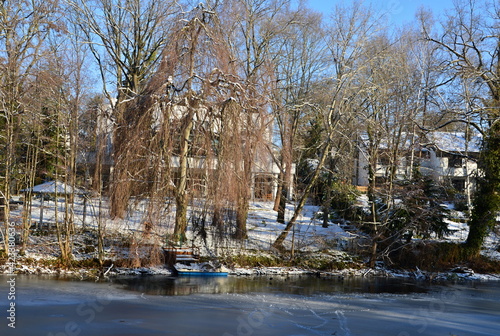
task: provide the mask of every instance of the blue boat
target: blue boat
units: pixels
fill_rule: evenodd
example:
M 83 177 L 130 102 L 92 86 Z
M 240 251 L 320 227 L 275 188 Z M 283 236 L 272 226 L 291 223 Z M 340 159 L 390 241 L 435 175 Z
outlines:
M 228 272 L 211 271 L 197 270 L 177 270 L 178 276 L 194 276 L 211 277 L 215 277 L 217 276 L 224 277 L 228 276 Z
M 223 277 L 228 276 L 228 272 L 223 271 L 222 269 L 216 268 L 211 265 L 207 263 L 191 263 L 187 265 L 183 263 L 178 263 L 173 266 L 174 272 L 179 276 L 201 276 L 208 277 L 221 276 Z

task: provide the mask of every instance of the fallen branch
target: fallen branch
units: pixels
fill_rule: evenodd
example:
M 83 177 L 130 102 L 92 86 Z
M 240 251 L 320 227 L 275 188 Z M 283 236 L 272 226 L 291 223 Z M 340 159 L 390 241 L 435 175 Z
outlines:
M 104 272 L 103 276 L 106 276 L 109 272 L 114 266 L 114 264 L 110 264 L 112 265 L 106 270 L 108 271 Z

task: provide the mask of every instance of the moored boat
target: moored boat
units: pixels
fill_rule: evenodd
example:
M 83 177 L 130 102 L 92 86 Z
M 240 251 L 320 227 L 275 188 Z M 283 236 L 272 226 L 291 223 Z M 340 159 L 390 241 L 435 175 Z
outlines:
M 177 270 L 178 275 L 181 276 L 204 276 L 208 277 L 217 276 L 221 276 L 223 277 L 228 276 L 228 272 L 216 271 L 196 270 L 184 270 L 180 269 L 182 270 Z
M 224 268 L 218 267 L 216 268 L 209 263 L 192 263 L 188 265 L 182 263 L 178 263 L 173 266 L 178 276 L 228 276 L 228 272 L 223 269 Z

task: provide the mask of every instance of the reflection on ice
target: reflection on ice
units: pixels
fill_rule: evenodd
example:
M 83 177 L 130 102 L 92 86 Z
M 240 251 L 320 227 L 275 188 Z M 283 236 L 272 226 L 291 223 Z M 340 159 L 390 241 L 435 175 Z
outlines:
M 113 281 L 126 289 L 154 295 L 186 295 L 198 293 L 205 294 L 263 292 L 308 295 L 337 292 L 338 293 L 416 293 L 428 291 L 428 286 L 424 283 L 403 281 L 391 278 L 373 278 L 369 279 L 357 277 L 341 279 L 335 277 L 329 278 L 319 278 L 311 276 L 263 276 L 241 277 L 178 277 L 178 278 L 166 276 L 138 277 L 118 277 Z

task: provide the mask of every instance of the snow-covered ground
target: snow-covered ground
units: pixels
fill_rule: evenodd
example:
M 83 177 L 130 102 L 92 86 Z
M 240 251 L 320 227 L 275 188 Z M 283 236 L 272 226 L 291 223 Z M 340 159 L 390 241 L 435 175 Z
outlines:
M 85 203 L 82 198 L 77 198 L 75 202 L 73 216 L 76 228 L 97 229 L 99 221 L 107 234 L 140 235 L 144 232 L 144 223 L 149 220 L 145 216 L 147 205 L 145 201 L 131 202 L 131 206 L 124 219 L 112 220 L 108 216 L 109 210 L 106 202 L 99 203 L 95 198 Z M 345 231 L 338 225 L 333 224 L 326 228 L 322 228 L 322 221 L 317 216 L 318 206 L 305 206 L 294 227 L 288 236 L 287 243 L 290 247 L 292 243 L 296 249 L 306 251 L 335 247 L 350 240 L 354 235 Z M 273 242 L 286 226 L 277 222 L 277 212 L 273 210 L 273 202 L 251 202 L 247 224 L 248 236 L 244 248 L 250 250 L 269 250 Z M 48 225 L 54 227 L 56 211 L 59 221 L 64 221 L 66 214 L 64 203 L 60 200 L 57 207 L 54 201 L 44 201 L 42 210 L 40 199 L 34 199 L 32 204 L 31 217 L 32 225 L 39 226 L 42 216 L 44 228 Z M 157 237 L 165 237 L 173 231 L 175 219 L 175 204 L 171 204 L 169 208 L 158 215 L 154 228 Z M 10 212 L 12 220 L 20 225 L 22 218 L 22 206 Z M 293 205 L 289 205 L 286 214 L 286 220 L 290 219 L 294 210 Z M 188 240 L 197 239 L 189 225 L 187 235 Z M 209 240 L 208 245 L 214 245 Z M 190 218 L 195 214 L 189 213 Z M 234 246 L 242 249 L 241 245 Z
M 114 220 L 109 219 L 107 202 L 100 202 L 96 199 L 85 201 L 79 197 L 75 198 L 73 217 L 76 228 L 95 230 L 100 222 L 107 236 L 115 237 L 120 236 L 139 240 L 151 236 L 162 244 L 166 242 L 166 238 L 173 230 L 175 219 L 175 206 L 174 202 L 165 210 L 157 213 L 154 225 L 153 234 L 145 235 L 145 222 L 149 221 L 145 215 L 148 204 L 144 201 L 132 201 L 128 212 L 124 219 Z M 277 222 L 277 212 L 273 210 L 273 202 L 252 202 L 247 222 L 248 238 L 243 244 L 227 239 L 216 241 L 216 234 L 208 228 L 206 239 L 201 241 L 189 227 L 187 233 L 188 243 L 197 245 L 203 255 L 211 255 L 219 248 L 224 248 L 226 253 L 255 253 L 260 255 L 273 251 L 271 245 L 286 226 Z M 319 255 L 327 251 L 329 257 L 347 258 L 345 249 L 356 242 L 358 235 L 345 225 L 331 223 L 328 228 L 322 228 L 322 221 L 318 215 L 319 207 L 309 205 L 304 208 L 293 229 L 288 235 L 285 244 L 287 248 Z M 53 201 L 43 201 L 43 210 L 40 199 L 34 199 L 32 204 L 31 223 L 38 226 L 42 215 L 44 225 L 55 223 L 56 212 L 60 222 L 68 214 L 61 199 L 57 204 Z M 58 248 L 54 235 L 31 235 L 26 257 L 36 259 L 45 259 L 57 256 Z M 463 242 L 467 238 L 468 226 L 462 219 L 462 214 L 455 211 L 455 219 L 448 222 L 451 233 L 445 240 Z M 499 240 L 496 234 L 492 233 L 486 242 L 483 254 L 500 259 L 498 248 Z M 232 273 L 243 274 L 273 273 L 277 271 L 272 269 L 262 270 L 246 270 L 239 268 Z M 22 205 L 11 212 L 11 220 L 20 225 L 22 221 Z M 110 257 L 116 257 L 119 249 L 109 245 L 106 250 Z M 75 246 L 83 246 L 90 243 L 81 237 L 75 237 Z M 76 258 L 92 258 L 96 252 L 82 253 L 75 253 Z M 287 207 L 286 220 L 290 219 L 295 207 L 291 204 Z M 377 272 L 366 270 L 357 270 L 355 274 L 360 275 Z M 282 272 L 306 272 L 302 270 L 288 269 Z M 160 274 L 162 270 L 153 270 L 147 271 Z M 17 226 L 17 233 L 21 234 L 21 227 Z M 366 200 L 361 198 L 358 203 L 363 204 Z M 190 212 L 189 216 L 195 216 L 195 212 Z
M 448 229 L 451 231 L 450 234 L 444 237 L 445 240 L 459 243 L 460 242 L 465 242 L 467 238 L 469 232 L 469 228 L 466 222 L 466 217 L 464 213 L 453 209 L 453 206 L 448 205 L 451 212 L 452 220 L 448 219 L 444 220 L 448 225 Z M 484 248 L 481 253 L 486 256 L 492 259 L 500 260 L 500 253 L 498 250 L 500 247 L 500 237 L 496 231 L 491 232 L 485 241 Z M 496 222 L 500 222 L 499 217 Z

